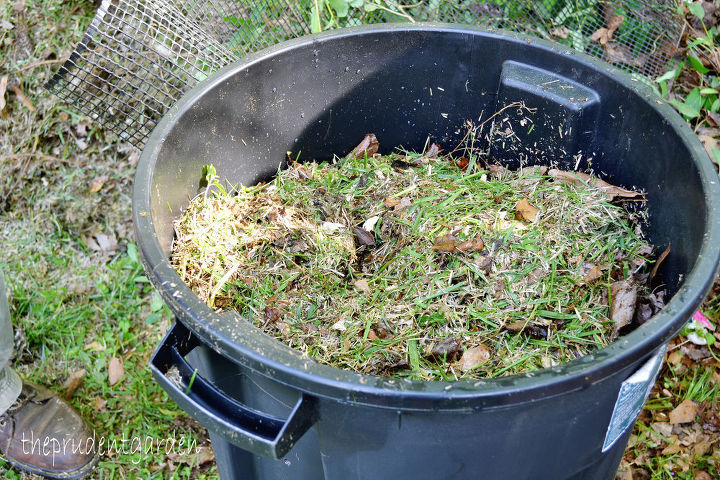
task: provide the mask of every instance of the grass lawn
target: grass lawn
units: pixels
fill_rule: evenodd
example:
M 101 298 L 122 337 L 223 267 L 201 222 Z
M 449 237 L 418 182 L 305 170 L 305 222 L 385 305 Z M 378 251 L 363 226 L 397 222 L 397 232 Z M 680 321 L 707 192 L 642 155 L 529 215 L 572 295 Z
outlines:
M 78 42 L 98 6 L 90 0 L 27 0 L 0 2 L 0 83 L 7 76 L 4 106 L 0 111 L 0 269 L 10 290 L 10 303 L 18 350 L 13 363 L 22 378 L 48 386 L 69 399 L 110 447 L 90 479 L 151 478 L 211 479 L 218 478 L 206 431 L 177 407 L 153 380 L 147 365 L 152 352 L 173 320 L 144 276 L 134 243 L 130 212 L 133 175 L 140 152 L 48 94 L 42 87 Z M 720 441 L 718 349 L 698 347 L 681 335 L 673 341 L 658 382 L 637 425 L 621 468 L 621 478 L 719 478 Z M 155 443 L 175 437 L 175 451 L 138 452 L 132 439 L 151 437 Z M 685 399 L 692 399 L 696 414 L 691 422 L 671 426 L 672 413 Z M 720 321 L 720 286 L 716 288 L 703 310 L 712 323 Z M 31 479 L 0 460 L 0 478 Z M 187 443 L 198 447 L 187 453 Z

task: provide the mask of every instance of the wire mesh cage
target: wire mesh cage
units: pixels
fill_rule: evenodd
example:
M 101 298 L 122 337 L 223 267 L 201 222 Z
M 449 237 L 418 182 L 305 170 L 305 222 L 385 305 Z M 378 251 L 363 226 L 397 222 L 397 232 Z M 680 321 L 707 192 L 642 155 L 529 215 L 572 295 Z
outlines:
M 298 0 L 103 0 L 90 26 L 68 60 L 47 85 L 51 91 L 125 140 L 139 147 L 143 145 L 156 123 L 184 92 L 226 64 L 246 54 L 286 40 L 321 30 L 375 23 L 431 21 L 487 26 L 521 32 L 560 42 L 600 58 L 628 71 L 648 76 L 662 74 L 676 52 L 683 34 L 684 20 L 676 0 L 476 0 L 472 1 Z

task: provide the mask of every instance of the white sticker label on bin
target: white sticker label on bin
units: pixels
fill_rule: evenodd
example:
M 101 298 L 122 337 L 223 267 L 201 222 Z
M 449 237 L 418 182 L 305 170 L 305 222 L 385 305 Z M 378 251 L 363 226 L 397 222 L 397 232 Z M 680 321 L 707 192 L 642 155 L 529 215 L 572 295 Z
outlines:
M 663 359 L 667 346 L 663 347 L 630 377 L 622 383 L 609 424 L 602 451 L 606 452 L 635 422 L 641 410 L 651 391 Z

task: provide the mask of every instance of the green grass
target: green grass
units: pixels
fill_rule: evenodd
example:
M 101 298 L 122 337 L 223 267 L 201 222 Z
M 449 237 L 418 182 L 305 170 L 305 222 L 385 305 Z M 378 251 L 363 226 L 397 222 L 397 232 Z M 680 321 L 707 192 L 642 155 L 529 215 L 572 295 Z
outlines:
M 15 1 L 0 2 L 0 20 L 12 22 L 13 28 L 0 27 L 0 77 L 7 75 L 32 101 L 36 111 L 32 112 L 22 105 L 12 90 L 8 90 L 0 124 L 0 267 L 11 290 L 11 312 L 16 329 L 26 334 L 28 347 L 14 363 L 23 378 L 41 383 L 64 395 L 64 383 L 73 371 L 85 368 L 84 382 L 70 400 L 100 435 L 121 441 L 123 432 L 131 436 L 141 433 L 163 438 L 171 433 L 191 437 L 208 446 L 204 430 L 176 407 L 151 378 L 146 362 L 171 320 L 143 278 L 131 246 L 130 201 L 135 159 L 132 148 L 46 93 L 42 87 L 81 38 L 99 3 L 91 0 L 27 0 L 22 19 L 12 11 Z M 701 456 L 693 453 L 661 454 L 667 442 L 653 433 L 651 423 L 668 421 L 662 417 L 689 395 L 712 413 L 718 410 L 711 398 L 717 393 L 717 378 L 709 374 L 718 364 L 692 361 L 685 356 L 684 369 L 666 365 L 635 431 L 625 464 L 644 453 L 643 461 L 633 465 L 634 478 L 695 478 L 695 470 L 718 472 L 718 443 Z M 190 465 L 193 459 L 151 455 L 105 456 L 90 479 L 155 478 L 219 478 L 211 463 L 198 468 Z M 684 102 L 694 87 L 717 88 L 718 71 L 696 72 L 687 62 L 665 81 L 665 88 L 680 103 L 687 103 L 695 131 L 708 127 L 706 112 L 718 112 L 717 94 L 705 89 Z M 119 246 L 114 254 L 89 250 L 83 238 L 101 233 L 114 236 Z M 107 365 L 113 356 L 124 358 L 125 377 L 112 388 L 107 381 Z M 720 319 L 720 290 L 715 291 L 704 307 L 706 315 L 716 324 Z M 1 478 L 28 480 L 32 478 L 0 461 Z M 27 55 L 15 48 L 22 36 L 19 24 L 27 28 L 30 47 Z M 91 195 L 87 189 L 92 180 L 105 174 L 109 177 L 100 191 Z M 711 48 L 698 47 L 695 55 L 704 61 L 703 52 L 712 51 L 718 29 L 707 32 Z M 690 466 L 685 468 L 680 460 L 686 455 Z
M 198 456 L 134 452 L 133 444 L 127 443 L 123 452 L 122 440 L 149 436 L 159 441 L 173 435 L 197 445 L 205 455 L 210 444 L 205 430 L 178 408 L 154 381 L 147 365 L 152 352 L 171 323 L 170 316 L 144 276 L 134 243 L 130 218 L 130 197 L 137 152 L 54 98 L 42 86 L 78 42 L 98 6 L 92 1 L 27 0 L 23 11 L 13 12 L 13 2 L 0 2 L 0 20 L 12 23 L 13 28 L 0 28 L 0 77 L 5 76 L 27 96 L 35 110 L 23 105 L 11 87 L 5 95 L 6 104 L 0 118 L 0 269 L 10 290 L 11 316 L 23 350 L 17 352 L 14 366 L 22 378 L 48 387 L 65 396 L 65 383 L 72 373 L 85 369 L 82 383 L 69 400 L 106 444 L 117 443 L 112 455 L 107 451 L 89 479 L 147 478 L 210 479 L 218 477 L 212 462 L 197 467 Z M 125 373 L 120 382 L 111 387 L 108 380 L 108 366 L 112 358 L 123 359 Z M 87 238 L 104 234 L 118 245 L 108 251 L 95 251 Z M 0 460 L 0 478 L 29 479 L 30 477 Z M 90 192 L 92 181 L 106 176 L 100 191 Z M 17 46 L 24 43 L 30 46 L 27 52 Z
M 325 364 L 369 374 L 408 377 L 425 380 L 486 378 L 532 371 L 574 359 L 607 345 L 617 335 L 608 306 L 609 285 L 646 265 L 651 248 L 636 232 L 634 217 L 621 206 L 609 203 L 605 193 L 589 185 L 562 183 L 537 167 L 491 174 L 473 154 L 465 172 L 449 157 L 432 158 L 407 152 L 401 155 L 357 158 L 350 156 L 331 163 L 296 164 L 278 174 L 272 183 L 198 195 L 175 226 L 177 234 L 172 261 L 182 278 L 211 307 L 237 311 L 269 334 Z M 463 361 L 464 352 L 484 349 L 490 358 L 469 368 Z M 529 201 L 537 217 L 519 218 L 518 206 Z M 355 236 L 358 225 L 372 241 L 362 245 Z M 585 282 L 583 269 L 597 268 L 597 278 Z M 449 353 L 439 346 L 454 339 L 459 343 Z M 211 185 L 219 173 L 209 166 Z

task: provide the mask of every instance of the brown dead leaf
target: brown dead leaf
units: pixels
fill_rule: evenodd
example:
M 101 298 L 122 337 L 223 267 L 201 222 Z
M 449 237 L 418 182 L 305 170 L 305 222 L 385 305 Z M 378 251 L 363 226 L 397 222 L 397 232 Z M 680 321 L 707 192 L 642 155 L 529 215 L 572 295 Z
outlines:
M 462 156 L 457 160 L 455 162 L 456 166 L 462 171 L 466 171 L 469 165 L 469 161 L 466 157 Z
M 37 109 L 32 102 L 28 98 L 24 93 L 20 87 L 16 85 L 13 85 L 12 88 L 15 94 L 18 101 L 26 108 L 30 111 L 33 112 Z
M 669 243 L 665 250 L 662 252 L 656 261 L 651 271 L 649 276 L 649 280 L 652 280 L 655 276 L 660 266 L 669 254 L 671 250 L 671 243 Z
M 94 238 L 98 247 L 100 251 L 107 253 L 113 253 L 117 250 L 117 246 L 118 246 L 116 237 L 112 234 L 96 234 Z
M 525 327 L 527 323 L 527 322 L 521 320 L 519 321 L 515 321 L 505 325 L 506 329 L 512 332 L 517 333 L 521 332 Z
M 451 252 L 455 251 L 457 240 L 454 236 L 450 235 L 447 235 L 436 238 L 433 244 L 433 250 L 438 251 L 447 252 Z
M 669 363 L 674 366 L 678 364 L 679 364 L 683 357 L 681 350 L 674 350 L 668 355 L 667 359 L 668 363 Z
M 699 470 L 694 472 L 695 477 L 695 480 L 712 480 L 712 477 L 708 472 Z
M 581 273 L 583 276 L 583 281 L 587 284 L 591 283 L 598 279 L 602 277 L 602 271 L 600 267 L 590 262 L 585 262 L 581 268 Z
M 374 340 L 378 339 L 378 336 L 374 329 L 370 329 L 368 332 L 367 340 Z
M 359 279 L 354 282 L 354 284 L 355 288 L 364 293 L 369 294 L 371 290 L 367 281 L 367 280 L 363 279 Z
M 561 27 L 553 29 L 551 32 L 552 35 L 559 38 L 563 39 L 567 39 L 569 35 L 570 32 L 567 26 L 562 26 Z
M 366 156 L 371 156 L 377 153 L 379 149 L 379 143 L 374 133 L 367 133 L 363 139 L 355 148 L 350 154 L 355 158 L 362 158 Z
M 716 113 L 709 110 L 705 110 L 707 117 L 708 124 L 709 124 L 716 127 L 720 126 L 720 113 Z
M 107 401 L 101 397 L 97 396 L 94 400 L 94 403 L 95 409 L 101 412 L 105 412 L 106 410 L 107 405 Z
M 539 325 L 525 321 L 519 320 L 521 321 L 515 321 L 505 325 L 506 329 L 514 333 L 522 333 L 526 334 L 535 339 L 547 339 L 549 333 L 547 328 L 543 325 Z
M 353 227 L 353 232 L 361 245 L 371 246 L 375 246 L 376 244 L 374 235 L 361 227 Z
M 616 335 L 621 328 L 629 324 L 632 320 L 634 315 L 637 298 L 637 285 L 631 280 L 622 280 L 614 282 L 610 287 L 612 300 L 611 305 L 611 319 L 613 322 L 613 334 Z
M 710 157 L 713 158 L 713 154 L 712 147 L 719 148 L 719 140 L 716 138 L 711 136 L 699 134 L 698 137 L 701 141 L 707 152 Z
M 503 174 L 506 170 L 504 166 L 498 165 L 493 164 L 488 166 L 488 170 L 490 174 L 496 177 L 502 177 Z
M 661 452 L 662 455 L 674 455 L 680 452 L 681 448 L 679 444 L 673 443 L 671 443 L 665 447 Z M 675 435 L 671 436 L 676 438 L 669 438 L 669 440 L 677 442 L 677 435 Z
M 481 345 L 471 348 L 465 351 L 456 365 L 464 372 L 466 372 L 488 361 L 490 357 L 490 352 L 487 346 L 481 344 Z
M 282 318 L 283 314 L 282 310 L 276 307 L 269 305 L 265 307 L 264 314 L 266 321 L 271 323 L 275 323 Z
M 171 453 L 167 455 L 167 459 L 172 462 L 179 464 L 185 464 L 193 467 L 196 466 L 202 466 L 215 460 L 214 453 L 210 446 L 202 446 L 201 447 L 197 447 L 193 450 L 190 450 L 186 453 Z
M 5 76 L 0 77 L 0 112 L 1 114 L 6 104 L 5 97 L 8 82 L 9 78 L 8 75 L 3 75 Z
M 73 371 L 65 382 L 64 386 L 66 390 L 64 397 L 67 400 L 71 399 L 77 389 L 81 386 L 84 381 L 84 377 L 86 373 L 86 369 L 81 369 Z
M 110 362 L 108 368 L 108 380 L 110 385 L 113 386 L 121 380 L 124 375 L 124 368 L 122 359 L 117 357 L 113 357 Z
M 479 251 L 484 248 L 484 241 L 479 237 L 473 237 L 475 238 L 465 240 L 455 245 L 455 249 L 464 252 L 470 252 Z
M 384 203 L 385 207 L 390 208 L 394 207 L 400 204 L 400 200 L 391 197 L 387 197 L 384 199 Z
M 634 54 L 627 46 L 614 42 L 610 42 L 604 45 L 605 53 L 602 58 L 606 61 L 622 63 L 628 65 L 639 67 L 643 67 L 648 58 L 647 54 L 634 55 Z
M 696 403 L 689 399 L 686 399 L 669 413 L 670 424 L 676 425 L 674 424 L 688 423 L 694 421 L 698 409 Z
M 312 174 L 304 167 L 298 164 L 295 168 L 296 171 L 298 176 L 298 179 L 302 182 L 312 178 Z
M 435 143 L 431 144 L 427 151 L 426 151 L 424 156 L 427 158 L 434 159 L 432 158 L 437 158 L 440 153 L 441 151 L 442 153 L 442 149 L 438 144 Z
M 586 183 L 591 185 L 606 194 L 609 200 L 613 200 L 615 197 L 632 198 L 643 196 L 644 193 L 629 190 L 612 185 L 598 178 L 582 172 L 568 171 L 564 171 L 556 169 L 549 169 L 548 175 L 559 181 L 566 183 Z
M 595 31 L 591 36 L 591 41 L 599 41 L 603 45 L 607 44 L 611 40 L 614 33 L 624 21 L 624 16 L 614 16 L 610 21 L 607 27 L 602 27 Z
M 529 222 L 533 222 L 538 218 L 539 209 L 535 206 L 530 203 L 527 198 L 523 198 L 516 204 L 515 209 L 515 216 L 516 220 L 524 220 Z
M 95 177 L 90 183 L 89 188 L 89 192 L 92 193 L 96 193 L 100 191 L 108 179 L 108 175 L 100 175 L 102 176 Z
M 437 343 L 433 344 L 430 350 L 430 355 L 440 357 L 450 358 L 456 354 L 460 350 L 461 339 L 457 337 L 449 337 Z

